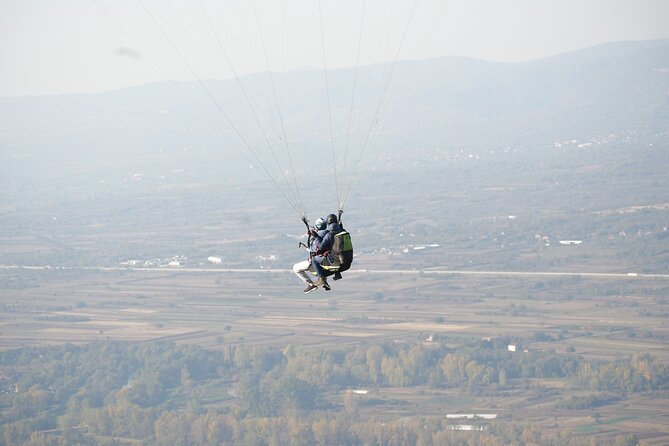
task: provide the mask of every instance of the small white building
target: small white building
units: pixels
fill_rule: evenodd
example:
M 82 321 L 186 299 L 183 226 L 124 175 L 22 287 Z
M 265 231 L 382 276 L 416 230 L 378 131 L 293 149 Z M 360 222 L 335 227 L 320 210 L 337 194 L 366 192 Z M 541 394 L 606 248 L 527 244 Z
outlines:
M 517 351 L 517 348 L 516 344 L 509 344 L 507 348 L 508 348 L 508 351 L 515 352 Z
M 449 425 L 448 428 L 449 430 L 462 431 L 482 431 L 484 430 L 484 426 L 464 425 Z
M 368 390 L 362 389 L 354 389 L 356 390 L 352 390 L 351 393 L 360 395 L 364 395 L 368 394 Z
M 446 417 L 448 419 L 473 419 L 477 418 L 481 419 L 492 420 L 497 418 L 497 414 L 485 413 L 481 413 L 479 414 L 447 414 Z
M 209 256 L 207 260 L 210 263 L 219 265 L 222 264 L 222 259 L 221 257 L 213 256 Z
M 578 245 L 582 244 L 582 240 L 561 240 L 558 242 L 562 245 Z

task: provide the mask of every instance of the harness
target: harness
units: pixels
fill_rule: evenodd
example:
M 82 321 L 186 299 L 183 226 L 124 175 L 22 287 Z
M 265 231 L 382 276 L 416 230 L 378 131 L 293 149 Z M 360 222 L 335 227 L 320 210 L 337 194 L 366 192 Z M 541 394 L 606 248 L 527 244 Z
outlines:
M 312 261 L 314 256 L 322 256 L 328 259 L 329 265 L 324 264 L 320 266 L 326 270 L 332 272 L 342 272 L 349 269 L 353 260 L 353 248 L 350 234 L 341 225 L 340 221 L 338 221 L 340 229 L 337 233 L 331 232 L 333 240 L 331 248 L 323 251 L 318 249 L 314 252 L 311 251 L 313 240 L 311 229 L 308 224 L 304 216 L 303 221 L 307 227 L 308 231 L 308 244 L 307 248 L 309 252 L 309 261 Z

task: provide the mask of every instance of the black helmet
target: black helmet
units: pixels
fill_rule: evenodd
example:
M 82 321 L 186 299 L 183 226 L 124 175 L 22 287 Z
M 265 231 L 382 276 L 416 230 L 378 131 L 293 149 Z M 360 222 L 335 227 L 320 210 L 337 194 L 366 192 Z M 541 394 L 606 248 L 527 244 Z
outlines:
M 326 228 L 326 221 L 321 217 L 320 217 L 315 221 L 314 225 L 317 230 L 322 230 Z
M 329 214 L 327 217 L 327 223 L 328 225 L 333 223 L 337 223 L 338 221 L 338 217 L 334 214 Z

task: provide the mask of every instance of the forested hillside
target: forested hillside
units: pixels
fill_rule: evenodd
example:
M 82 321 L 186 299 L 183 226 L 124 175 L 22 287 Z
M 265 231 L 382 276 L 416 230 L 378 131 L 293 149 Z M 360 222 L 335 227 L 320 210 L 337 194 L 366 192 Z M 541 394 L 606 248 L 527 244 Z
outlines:
M 509 443 L 571 445 L 599 444 L 565 430 L 549 434 L 508 412 L 497 414 L 495 419 L 465 420 L 477 426 L 474 432 L 462 432 L 463 421 L 434 414 L 417 414 L 404 420 L 389 422 L 369 411 L 373 406 L 409 404 L 400 400 L 387 400 L 382 390 L 392 388 L 421 389 L 452 389 L 459 399 L 472 395 L 514 394 L 538 379 L 558 379 L 570 390 L 579 390 L 578 395 L 562 399 L 548 387 L 542 397 L 553 398 L 552 410 L 591 410 L 595 415 L 598 406 L 636 394 L 644 394 L 669 387 L 669 369 L 646 354 L 613 361 L 586 360 L 576 355 L 547 352 L 512 353 L 503 348 L 509 339 L 476 342 L 459 339 L 445 339 L 436 345 L 412 344 L 364 344 L 345 350 L 314 351 L 290 345 L 283 350 L 258 347 L 223 347 L 220 351 L 165 343 L 134 344 L 106 341 L 85 345 L 24 349 L 1 352 L 2 416 L 1 437 L 4 444 L 48 445 L 89 444 L 128 444 L 134 439 L 155 445 L 262 444 L 367 444 L 428 445 L 432 444 L 501 445 Z M 615 444 L 637 444 L 634 437 L 618 436 Z

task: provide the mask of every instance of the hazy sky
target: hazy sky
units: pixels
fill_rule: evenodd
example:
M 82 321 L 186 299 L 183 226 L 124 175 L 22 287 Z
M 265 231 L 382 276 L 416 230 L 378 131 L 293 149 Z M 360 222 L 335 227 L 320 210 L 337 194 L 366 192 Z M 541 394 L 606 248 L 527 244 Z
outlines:
M 421 58 L 453 55 L 508 62 L 530 60 L 612 41 L 669 38 L 669 0 L 458 0 L 146 0 L 0 0 L 0 96 L 101 91 L 164 79 L 223 78 L 233 77 L 233 69 L 240 74 L 270 69 L 280 71 L 309 67 L 324 68 L 323 48 L 328 69 L 377 62 L 387 60 Z

